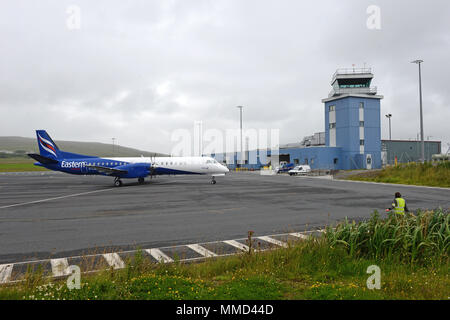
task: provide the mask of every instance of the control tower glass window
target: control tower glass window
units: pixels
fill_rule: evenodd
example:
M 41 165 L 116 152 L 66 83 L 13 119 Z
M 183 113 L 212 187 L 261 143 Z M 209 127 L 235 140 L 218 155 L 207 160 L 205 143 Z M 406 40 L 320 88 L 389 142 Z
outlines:
M 371 79 L 360 79 L 356 78 L 358 79 L 339 79 L 338 81 L 340 89 L 341 88 L 361 88 L 370 87 Z

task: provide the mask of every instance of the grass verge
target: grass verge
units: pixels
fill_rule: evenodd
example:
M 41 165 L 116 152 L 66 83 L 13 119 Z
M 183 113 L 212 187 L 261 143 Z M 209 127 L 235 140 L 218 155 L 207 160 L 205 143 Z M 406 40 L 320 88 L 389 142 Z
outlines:
M 33 165 L 35 161 L 27 157 L 27 158 L 22 157 L 18 157 L 16 158 L 0 158 L 0 172 L 14 172 L 37 171 L 48 171 L 48 169 L 41 167 Z
M 424 163 L 426 164 L 418 163 L 403 164 L 396 166 L 388 167 L 380 171 L 361 173 L 345 178 L 349 180 L 379 182 L 401 184 L 418 185 L 441 187 L 450 187 L 450 162 L 443 162 L 438 164 Z
M 390 216 L 383 219 L 375 212 L 370 220 L 358 223 L 346 221 L 330 229 L 321 237 L 292 243 L 286 248 L 271 251 L 246 253 L 225 258 L 212 259 L 202 263 L 188 264 L 177 262 L 170 264 L 155 264 L 149 262 L 140 250 L 128 261 L 125 270 L 107 270 L 91 275 L 83 275 L 80 289 L 68 290 L 65 281 L 52 281 L 34 273 L 28 274 L 23 282 L 10 286 L 0 288 L 0 299 L 62 300 L 75 299 L 89 300 L 102 299 L 204 299 L 380 299 L 450 299 L 449 257 L 450 239 L 450 213 L 440 209 L 402 217 Z M 376 264 L 381 270 L 381 290 L 368 290 L 366 283 L 369 276 L 366 268 Z

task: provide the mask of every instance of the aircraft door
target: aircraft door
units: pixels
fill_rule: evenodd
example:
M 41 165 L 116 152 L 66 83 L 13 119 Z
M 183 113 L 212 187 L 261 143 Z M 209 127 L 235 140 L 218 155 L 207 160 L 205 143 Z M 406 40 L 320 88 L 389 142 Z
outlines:
M 86 174 L 87 174 L 89 169 L 88 168 L 86 165 L 88 163 L 83 163 L 85 164 L 81 165 L 80 169 L 81 173 Z

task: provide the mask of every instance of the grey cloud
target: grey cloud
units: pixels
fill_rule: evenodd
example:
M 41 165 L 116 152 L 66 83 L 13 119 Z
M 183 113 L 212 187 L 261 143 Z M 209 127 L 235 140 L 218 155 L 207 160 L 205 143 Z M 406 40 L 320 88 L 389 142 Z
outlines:
M 417 66 L 410 64 L 411 59 L 423 58 L 425 134 L 444 141 L 450 140 L 445 119 L 450 116 L 450 110 L 445 104 L 450 99 L 446 77 L 449 71 L 448 54 L 450 47 L 448 12 L 450 8 L 448 1 L 325 1 L 304 3 L 299 1 L 207 1 L 41 1 L 32 3 L 28 1 L 4 2 L 0 5 L 0 33 L 5 49 L 0 54 L 0 112 L 9 116 L 0 120 L 0 135 L 33 136 L 33 129 L 47 128 L 56 139 L 100 141 L 109 142 L 111 137 L 116 137 L 119 143 L 153 151 L 170 152 L 170 133 L 177 128 L 193 129 L 194 120 L 203 120 L 205 126 L 223 129 L 237 127 L 239 116 L 236 105 L 244 105 L 244 126 L 248 128 L 280 128 L 282 143 L 297 141 L 306 135 L 324 130 L 322 100 L 330 90 L 331 76 L 337 67 L 362 66 L 364 62 L 375 69 L 374 84 L 385 97 L 382 103 L 382 113 L 393 113 L 394 135 L 399 138 L 415 137 L 418 130 Z M 73 3 L 81 8 L 82 28 L 72 32 L 66 28 L 66 8 Z M 373 4 L 381 7 L 382 30 L 366 29 L 366 8 Z M 387 127 L 383 121 L 383 136 L 387 137 Z

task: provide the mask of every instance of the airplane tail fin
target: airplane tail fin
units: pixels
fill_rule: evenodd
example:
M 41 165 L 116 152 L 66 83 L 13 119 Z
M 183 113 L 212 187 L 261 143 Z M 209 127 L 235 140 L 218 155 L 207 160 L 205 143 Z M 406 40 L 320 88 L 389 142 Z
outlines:
M 40 152 L 40 155 L 44 157 L 52 159 L 56 159 L 60 158 L 60 150 L 45 130 L 36 130 L 37 139 Z

